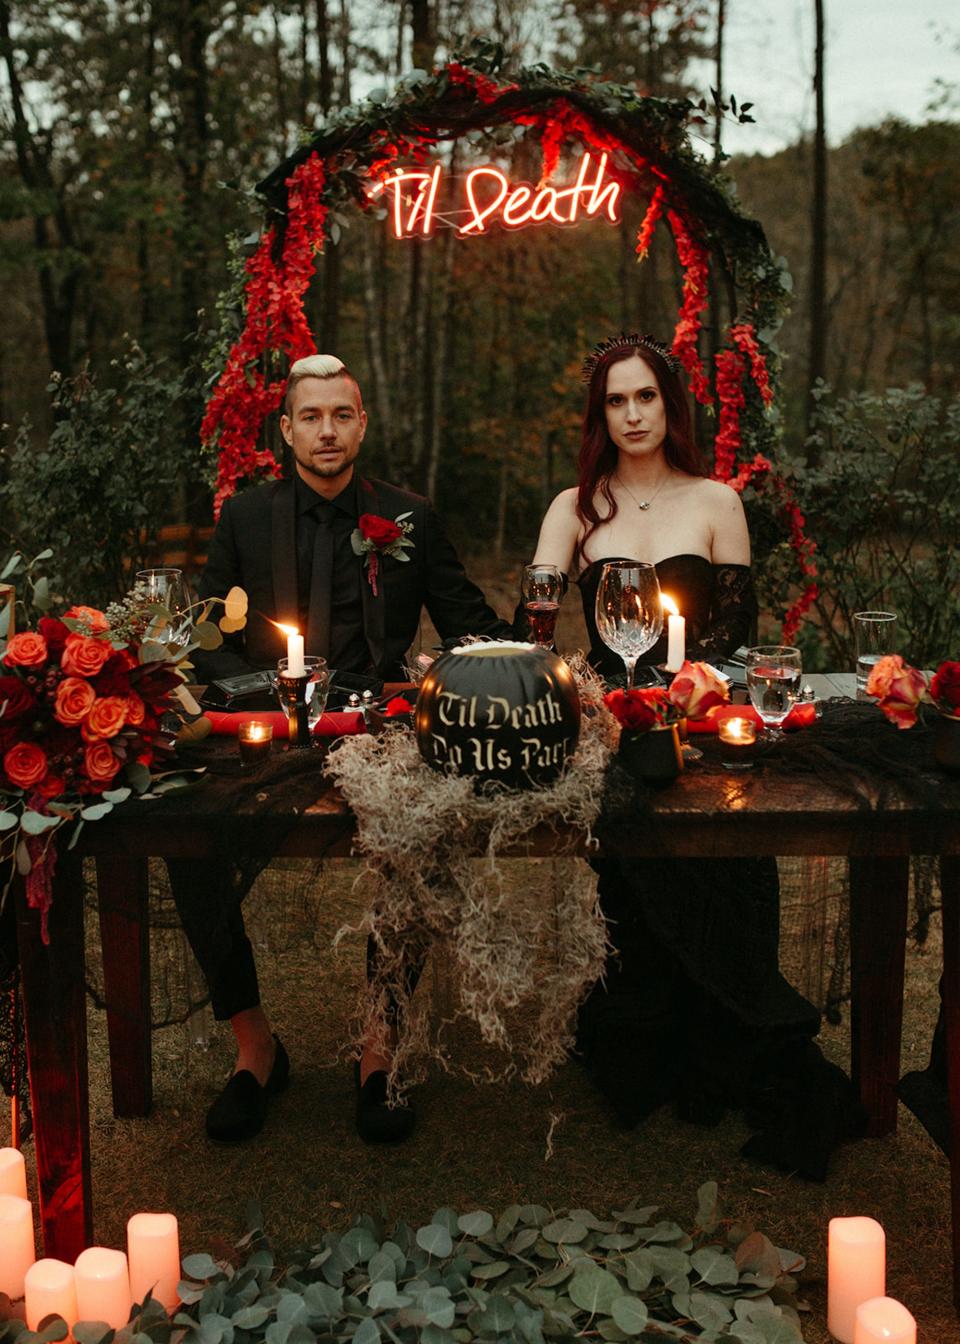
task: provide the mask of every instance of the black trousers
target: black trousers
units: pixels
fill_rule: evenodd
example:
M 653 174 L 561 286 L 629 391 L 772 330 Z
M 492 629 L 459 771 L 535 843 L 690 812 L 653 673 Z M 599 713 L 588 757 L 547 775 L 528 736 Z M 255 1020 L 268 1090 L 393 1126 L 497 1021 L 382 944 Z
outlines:
M 231 865 L 208 861 L 170 859 L 167 863 L 173 896 L 181 924 L 210 990 L 213 1013 L 218 1022 L 229 1020 L 238 1013 L 259 1006 L 261 1001 L 253 948 L 246 933 L 242 912 L 243 892 L 239 891 Z M 417 952 L 409 956 L 404 974 L 406 993 L 413 993 L 422 971 L 425 953 Z M 366 961 L 368 982 L 376 979 L 380 961 L 380 954 L 373 937 L 367 939 Z M 387 1021 L 396 1022 L 398 1011 L 396 1000 L 391 996 L 387 1005 Z

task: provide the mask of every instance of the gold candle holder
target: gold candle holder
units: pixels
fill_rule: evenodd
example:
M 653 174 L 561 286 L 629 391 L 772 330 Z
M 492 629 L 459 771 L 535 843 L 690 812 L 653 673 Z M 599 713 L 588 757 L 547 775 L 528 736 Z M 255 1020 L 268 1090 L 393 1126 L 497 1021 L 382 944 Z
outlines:
M 238 741 L 241 764 L 245 767 L 258 765 L 270 756 L 273 731 L 270 724 L 262 721 L 252 720 L 240 724 L 238 730 Z

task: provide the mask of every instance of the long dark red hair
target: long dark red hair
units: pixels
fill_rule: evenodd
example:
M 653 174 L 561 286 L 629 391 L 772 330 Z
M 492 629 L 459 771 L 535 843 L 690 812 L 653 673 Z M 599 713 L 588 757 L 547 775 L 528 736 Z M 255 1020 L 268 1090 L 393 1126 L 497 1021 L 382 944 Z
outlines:
M 655 375 L 665 406 L 667 429 L 664 445 L 665 459 L 671 467 L 693 476 L 705 475 L 700 453 L 694 441 L 691 415 L 682 378 L 657 351 L 643 345 L 629 345 L 604 353 L 597 361 L 590 380 L 582 426 L 582 439 L 578 465 L 579 475 L 577 514 L 587 529 L 577 548 L 578 554 L 600 523 L 610 521 L 617 513 L 617 504 L 609 484 L 617 464 L 617 449 L 608 433 L 605 409 L 606 388 L 609 371 L 613 364 L 638 355 L 649 365 Z M 601 518 L 594 500 L 598 490 L 608 505 L 608 513 Z

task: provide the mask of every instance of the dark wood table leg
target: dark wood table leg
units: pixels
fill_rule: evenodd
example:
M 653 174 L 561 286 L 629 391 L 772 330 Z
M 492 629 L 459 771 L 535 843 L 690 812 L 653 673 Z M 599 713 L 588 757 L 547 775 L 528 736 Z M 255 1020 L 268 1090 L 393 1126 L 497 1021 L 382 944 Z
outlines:
M 897 1108 L 896 1086 L 899 1080 L 909 871 L 908 857 L 850 857 L 850 913 L 852 1076 L 868 1115 L 868 1135 L 878 1137 L 896 1130 Z
M 23 998 L 40 1201 L 40 1212 L 45 1254 L 71 1263 L 93 1239 L 90 1166 L 84 954 L 84 910 L 81 860 L 62 843 L 58 849 L 49 922 L 49 943 L 42 943 L 40 913 L 27 907 L 24 884 L 18 880 L 16 898 Z
M 954 1303 L 960 1312 L 960 856 L 941 857 L 941 878 L 944 962 L 943 997 L 946 1031 L 948 1090 L 950 1118 L 950 1158 Z
M 148 879 L 148 859 L 113 854 L 97 858 L 97 883 L 114 1115 L 120 1118 L 148 1115 L 152 1104 L 152 1061 L 151 1044 Z

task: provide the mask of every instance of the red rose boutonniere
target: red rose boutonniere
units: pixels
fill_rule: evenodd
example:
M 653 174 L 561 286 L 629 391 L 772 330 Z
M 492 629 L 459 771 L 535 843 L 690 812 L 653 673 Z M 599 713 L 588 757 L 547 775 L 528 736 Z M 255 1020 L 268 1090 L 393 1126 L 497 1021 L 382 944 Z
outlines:
M 381 555 L 388 555 L 397 560 L 408 561 L 410 557 L 404 552 L 414 546 L 409 534 L 413 531 L 413 526 L 408 520 L 411 515 L 409 511 L 398 516 L 393 521 L 376 515 L 366 514 L 361 515 L 351 537 L 351 543 L 355 554 L 366 557 L 367 577 L 374 594 L 378 594 L 377 584 Z

